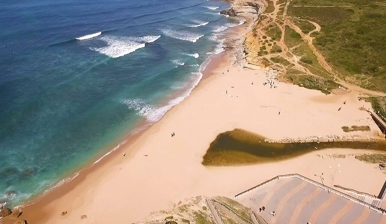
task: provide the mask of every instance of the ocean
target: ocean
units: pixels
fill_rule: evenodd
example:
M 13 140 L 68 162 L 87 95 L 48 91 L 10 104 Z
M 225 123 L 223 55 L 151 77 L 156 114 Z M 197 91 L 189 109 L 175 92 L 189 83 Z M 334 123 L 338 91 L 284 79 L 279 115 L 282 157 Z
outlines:
M 129 134 L 139 130 L 139 124 L 156 122 L 171 108 L 186 97 L 202 77 L 201 71 L 210 56 L 222 51 L 222 32 L 231 27 L 238 25 L 240 21 L 223 16 L 218 12 L 230 6 L 222 1 L 191 0 L 96 0 L 92 1 L 80 0 L 34 0 L 2 0 L 0 6 L 0 202 L 7 202 L 10 207 L 21 203 L 61 182 L 62 179 L 111 150 Z

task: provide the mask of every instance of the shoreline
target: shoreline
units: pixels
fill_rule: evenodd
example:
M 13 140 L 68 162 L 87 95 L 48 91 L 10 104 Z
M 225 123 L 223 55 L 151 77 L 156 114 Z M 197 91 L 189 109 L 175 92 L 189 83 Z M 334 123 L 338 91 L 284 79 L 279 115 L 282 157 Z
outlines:
M 144 158 L 151 157 L 153 158 L 152 154 L 157 154 L 162 157 L 162 152 L 143 149 L 144 142 L 149 141 L 151 136 L 160 132 L 162 128 L 162 134 L 174 132 L 174 131 L 168 123 L 172 116 L 181 117 L 182 112 L 178 115 L 178 111 L 184 110 L 180 108 L 186 108 L 190 109 L 189 105 L 192 97 L 194 99 L 198 92 L 202 92 L 209 91 L 207 87 L 222 75 L 228 75 L 230 67 L 231 73 L 240 72 L 238 65 L 232 65 L 233 59 L 232 50 L 227 50 L 219 55 L 216 55 L 203 72 L 203 76 L 197 85 L 192 90 L 190 94 L 181 102 L 174 106 L 164 114 L 160 120 L 154 123 L 149 124 L 145 129 L 140 131 L 132 136 L 129 135 L 125 143 L 120 146 L 116 150 L 110 151 L 100 158 L 105 158 L 96 163 L 94 161 L 82 168 L 79 172 L 79 176 L 68 182 L 66 182 L 44 194 L 38 196 L 25 205 L 23 205 L 25 211 L 23 216 L 29 221 L 38 223 L 47 221 L 49 223 L 55 220 L 55 223 L 66 223 L 67 215 L 63 216 L 56 212 L 60 205 L 56 206 L 54 202 L 62 200 L 62 206 L 64 202 L 68 202 L 68 198 L 70 194 L 75 195 L 80 192 L 84 192 L 70 204 L 74 205 L 68 205 L 68 207 L 72 208 L 65 211 L 75 211 L 75 209 L 82 213 L 88 213 L 91 219 L 89 211 L 100 212 L 100 210 L 96 211 L 95 207 L 86 212 L 89 203 L 92 198 L 93 192 L 98 191 L 98 187 L 105 185 L 104 180 L 109 179 L 100 174 L 112 175 L 122 170 L 129 171 L 131 166 L 133 166 L 141 171 L 139 165 L 144 163 Z M 177 196 L 171 197 L 167 203 L 161 203 L 149 207 L 161 208 L 166 205 L 170 205 L 170 202 L 177 198 L 183 198 L 190 195 L 194 195 L 197 191 L 202 192 L 201 187 L 200 190 L 194 190 L 190 192 L 186 192 L 189 190 L 182 190 L 183 193 L 178 194 Z M 197 152 L 187 152 L 188 156 L 192 156 L 194 162 L 198 161 L 202 152 L 203 148 L 201 146 Z M 144 173 L 138 174 L 131 174 L 136 180 L 145 181 L 142 183 L 149 183 L 144 179 L 148 178 L 145 169 Z M 246 30 L 249 26 L 249 22 L 247 21 L 242 26 L 228 29 L 229 35 L 226 37 L 233 37 L 231 31 L 237 28 Z M 253 182 L 249 181 L 245 183 L 240 184 L 234 183 L 230 190 L 222 190 L 229 193 L 240 185 L 246 186 Z M 202 167 L 198 168 L 200 172 L 213 171 L 213 173 L 222 172 L 213 168 Z M 213 194 L 214 189 L 206 184 L 203 184 L 205 188 L 213 190 L 208 194 Z M 180 157 L 169 155 L 174 160 L 165 160 L 168 161 L 173 161 L 181 159 Z M 316 93 L 311 90 L 306 90 L 312 92 L 312 97 L 319 97 L 320 94 Z M 121 223 L 125 220 L 118 216 L 115 220 Z M 164 178 L 174 183 L 171 177 L 164 176 Z M 218 134 L 225 126 L 218 128 L 220 129 L 215 128 Z M 90 219 L 86 219 L 87 223 L 97 223 Z M 216 134 L 213 130 L 207 133 L 212 136 Z M 300 138 L 306 136 L 306 132 L 301 132 Z M 284 133 L 280 133 L 273 139 L 280 139 L 280 136 Z M 125 210 L 119 202 L 120 212 Z M 245 170 L 245 168 L 235 167 L 235 170 Z M 200 146 L 207 145 L 207 142 L 200 142 Z M 172 148 L 167 152 L 175 152 L 176 148 Z M 122 157 L 130 159 L 127 161 L 122 161 Z M 185 180 L 194 186 L 195 185 L 192 181 Z M 141 215 L 138 217 L 131 220 L 142 219 Z M 89 182 L 90 189 L 86 188 L 87 182 Z M 72 221 L 76 220 L 73 216 L 68 221 Z M 119 194 L 119 192 L 112 191 L 111 194 Z M 170 138 L 169 134 L 163 137 L 168 139 Z M 182 170 L 186 170 L 188 174 L 189 172 L 185 166 Z M 303 159 L 311 156 L 308 155 L 306 156 L 302 156 Z M 233 34 L 235 35 L 240 37 L 243 34 Z M 128 186 L 133 186 L 129 183 L 124 183 Z M 148 212 L 141 212 L 142 216 Z M 176 140 L 180 134 L 178 131 Z M 167 186 L 162 190 L 168 190 Z M 218 109 L 216 111 L 212 113 L 218 113 Z M 271 137 L 276 135 L 271 133 Z M 154 173 L 152 177 L 157 177 Z M 350 150 L 346 150 L 346 152 L 351 152 Z M 160 161 L 161 164 L 166 161 Z M 164 199 L 169 197 L 160 197 Z M 80 223 L 79 215 L 77 217 Z M 125 156 L 121 155 L 125 152 Z M 143 154 L 140 158 L 139 154 Z M 102 197 L 109 196 L 108 194 Z M 373 133 L 370 134 L 374 137 Z M 233 88 L 229 90 L 231 92 Z M 154 140 L 157 144 L 157 140 Z M 157 168 L 163 168 L 161 166 Z M 125 180 L 120 181 L 125 182 Z M 119 184 L 119 182 L 114 183 Z M 127 218 L 126 223 L 129 218 Z
M 24 209 L 31 206 L 35 206 L 40 207 L 36 204 L 53 200 L 70 191 L 72 187 L 73 187 L 87 178 L 88 174 L 102 168 L 106 164 L 110 162 L 121 153 L 126 147 L 135 142 L 137 138 L 158 122 L 171 110 L 183 101 L 199 86 L 202 81 L 206 79 L 222 64 L 229 64 L 229 55 L 231 50 L 226 49 L 227 41 L 232 37 L 241 35 L 231 34 L 236 31 L 249 29 L 251 21 L 248 21 L 244 16 L 237 16 L 236 20 L 243 20 L 243 22 L 238 25 L 230 27 L 220 34 L 224 39 L 223 51 L 210 55 L 199 67 L 199 71 L 197 72 L 203 75 L 196 81 L 191 81 L 192 86 L 182 90 L 173 93 L 171 97 L 165 99 L 163 106 L 167 106 L 167 103 L 178 98 L 183 97 L 182 101 L 172 106 L 164 113 L 160 119 L 154 122 L 148 121 L 145 117 L 123 138 L 118 140 L 117 143 L 112 143 L 112 146 L 107 149 L 100 152 L 81 165 L 81 168 L 67 174 L 53 185 L 53 186 L 33 196 L 28 200 L 21 204 L 14 207 L 14 209 Z M 233 2 L 229 2 L 231 8 Z M 252 23 L 256 21 L 253 20 Z
M 117 140 L 116 143 L 112 142 L 110 147 L 103 149 L 79 166 L 82 167 L 66 174 L 56 182 L 51 187 L 40 192 L 21 204 L 14 206 L 15 209 L 27 207 L 48 196 L 45 194 L 51 194 L 51 191 L 56 191 L 64 185 L 69 184 L 72 186 L 86 177 L 88 172 L 92 172 L 100 167 L 110 159 L 118 154 L 126 147 L 132 143 L 152 126 L 158 122 L 171 110 L 176 106 L 177 106 L 188 97 L 201 82 L 203 80 L 208 78 L 213 70 L 217 68 L 219 63 L 227 63 L 223 61 L 224 54 L 228 54 L 225 49 L 221 52 L 212 54 L 208 56 L 199 67 L 199 71 L 196 72 L 203 74 L 199 79 L 195 80 L 186 81 L 187 87 L 173 93 L 168 97 L 162 101 L 160 108 L 171 106 L 157 121 L 150 121 L 144 116 L 131 130 L 127 130 L 126 136 Z M 240 29 L 244 24 L 244 23 L 231 27 L 220 34 L 225 37 L 226 37 L 231 30 Z M 168 103 L 179 98 L 183 99 L 179 102 L 169 106 Z M 79 178 L 79 181 L 75 180 Z
M 182 98 L 180 102 L 171 106 L 157 121 L 148 121 L 145 116 L 132 130 L 128 130 L 128 134 L 124 137 L 117 140 L 117 143 L 111 143 L 112 146 L 100 151 L 79 167 L 82 167 L 65 175 L 51 187 L 33 196 L 28 200 L 14 207 L 14 209 L 24 208 L 34 206 L 42 201 L 50 201 L 71 190 L 70 189 L 87 178 L 88 174 L 102 168 L 107 163 L 112 162 L 109 160 L 114 160 L 114 157 L 119 156 L 126 147 L 133 143 L 145 132 L 164 117 L 167 113 L 186 99 L 200 84 L 203 80 L 207 79 L 220 64 L 227 64 L 229 59 L 223 60 L 229 57 L 230 52 L 223 47 L 223 51 L 209 55 L 199 67 L 199 71 L 196 73 L 201 73 L 202 75 L 199 79 L 187 82 L 187 87 L 178 91 L 177 91 L 163 101 L 162 107 L 167 107 L 169 102 L 177 99 Z M 243 29 L 247 22 L 244 20 L 244 22 L 235 26 L 230 27 L 219 34 L 226 40 L 228 40 L 231 33 L 238 30 Z M 237 21 L 245 17 L 236 17 Z M 228 4 L 232 7 L 232 2 Z M 123 153 L 127 155 L 131 153 Z

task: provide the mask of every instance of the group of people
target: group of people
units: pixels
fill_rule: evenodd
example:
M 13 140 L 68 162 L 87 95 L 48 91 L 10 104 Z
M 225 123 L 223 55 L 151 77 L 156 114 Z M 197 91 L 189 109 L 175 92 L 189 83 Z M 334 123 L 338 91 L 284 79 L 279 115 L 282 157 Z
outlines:
M 267 81 L 262 84 L 265 86 L 268 84 L 269 84 L 270 88 L 277 88 L 278 86 L 276 82 L 274 81 L 278 80 L 276 78 L 277 71 L 275 70 L 268 70 L 270 71 L 265 71 L 265 75 L 267 79 Z
M 259 208 L 259 212 L 261 212 L 265 211 L 265 206 L 263 206 Z M 273 211 L 269 213 L 273 216 L 277 215 L 276 214 L 276 213 L 277 212 Z

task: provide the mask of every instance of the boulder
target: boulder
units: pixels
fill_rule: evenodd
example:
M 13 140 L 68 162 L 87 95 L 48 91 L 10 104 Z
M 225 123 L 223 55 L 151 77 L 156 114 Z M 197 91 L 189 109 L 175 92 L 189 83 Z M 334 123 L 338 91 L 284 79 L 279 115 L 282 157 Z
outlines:
M 0 207 L 0 217 L 4 217 L 8 216 L 12 214 L 12 210 L 6 207 Z
M 258 14 L 260 6 L 258 3 L 252 2 L 247 2 L 247 5 L 254 8 Z
M 219 13 L 221 14 L 226 15 L 233 17 L 238 15 L 237 14 L 236 11 L 232 8 L 228 8 L 230 9 L 223 10 Z

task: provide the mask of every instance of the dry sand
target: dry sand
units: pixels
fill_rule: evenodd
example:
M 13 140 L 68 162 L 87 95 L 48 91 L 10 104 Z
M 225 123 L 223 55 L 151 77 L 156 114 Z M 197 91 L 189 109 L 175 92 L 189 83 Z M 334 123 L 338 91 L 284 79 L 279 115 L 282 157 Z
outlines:
M 370 109 L 370 104 L 358 100 L 358 93 L 353 92 L 336 95 L 325 95 L 320 92 L 280 82 L 277 88 L 262 85 L 266 82 L 265 69 L 255 70 L 244 68 L 241 62 L 233 64 L 233 53 L 224 54 L 215 66 L 211 65 L 210 73 L 186 99 L 167 113 L 160 121 L 94 167 L 83 170 L 75 180 L 59 187 L 34 200 L 32 205 L 25 207 L 23 216 L 31 223 L 73 223 L 128 223 L 144 219 L 153 211 L 170 208 L 176 202 L 193 196 L 202 195 L 210 196 L 221 195 L 230 197 L 250 187 L 279 174 L 298 173 L 320 182 L 319 176 L 323 171 L 325 184 L 331 186 L 335 184 L 371 194 L 378 194 L 386 175 L 377 168 L 376 164 L 369 164 L 356 160 L 352 155 L 345 158 L 334 158 L 332 154 L 343 154 L 350 155 L 364 152 L 359 150 L 339 149 L 331 149 L 310 153 L 290 160 L 256 165 L 232 167 L 205 167 L 201 165 L 202 159 L 209 145 L 219 133 L 237 128 L 241 128 L 276 140 L 306 138 L 317 136 L 327 137 L 336 136 L 363 139 L 381 139 L 382 136 L 367 112 L 358 109 L 363 106 Z M 341 126 L 368 125 L 372 129 L 368 132 L 343 132 Z M 175 136 L 171 137 L 171 132 L 175 132 Z

